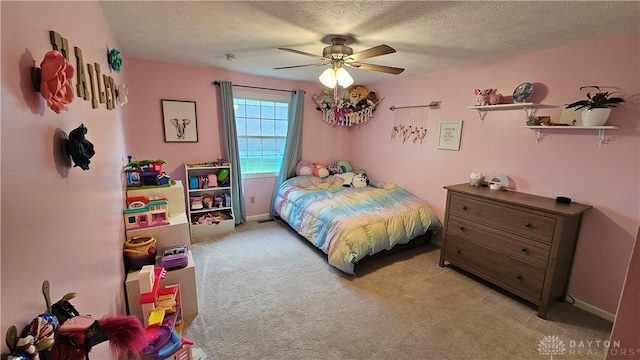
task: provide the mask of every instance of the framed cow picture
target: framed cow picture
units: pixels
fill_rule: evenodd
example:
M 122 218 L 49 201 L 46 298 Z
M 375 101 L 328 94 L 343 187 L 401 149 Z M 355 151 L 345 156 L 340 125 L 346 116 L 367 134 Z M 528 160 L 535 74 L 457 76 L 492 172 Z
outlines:
M 163 117 L 163 125 L 165 142 L 198 142 L 196 108 L 196 103 L 193 101 L 167 100 L 161 100 Z

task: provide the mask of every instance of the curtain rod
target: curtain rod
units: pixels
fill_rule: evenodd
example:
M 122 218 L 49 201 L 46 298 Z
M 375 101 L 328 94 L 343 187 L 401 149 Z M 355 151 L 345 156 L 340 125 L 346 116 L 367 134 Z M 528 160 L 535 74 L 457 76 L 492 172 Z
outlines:
M 244 85 L 233 84 L 232 86 L 237 87 L 251 88 L 256 89 L 267 90 L 278 91 L 294 93 L 294 90 L 289 90 L 273 88 L 260 87 Z M 217 81 L 212 81 L 211 84 L 214 85 L 219 86 L 221 82 Z

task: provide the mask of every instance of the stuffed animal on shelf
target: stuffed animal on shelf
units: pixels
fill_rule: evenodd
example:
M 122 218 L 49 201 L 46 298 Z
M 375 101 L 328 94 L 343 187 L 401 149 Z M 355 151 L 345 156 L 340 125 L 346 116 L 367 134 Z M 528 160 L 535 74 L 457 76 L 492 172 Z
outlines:
M 498 90 L 494 89 L 489 89 L 489 93 L 487 101 L 489 106 L 490 105 L 496 105 L 502 103 L 503 99 L 503 95 L 499 93 L 494 93 Z
M 488 105 L 488 99 L 492 89 L 474 89 L 474 93 L 477 97 L 476 104 L 474 105 L 479 106 L 483 106 Z

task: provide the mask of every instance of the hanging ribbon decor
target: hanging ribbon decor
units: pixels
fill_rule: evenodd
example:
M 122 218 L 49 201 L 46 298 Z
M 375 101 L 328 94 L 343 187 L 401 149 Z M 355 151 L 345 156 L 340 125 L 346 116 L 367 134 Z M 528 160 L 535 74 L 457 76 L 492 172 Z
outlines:
M 391 138 L 392 140 L 397 139 L 405 143 L 409 140 L 414 143 L 422 144 L 427 134 L 428 109 L 439 109 L 440 101 L 434 101 L 427 105 L 399 107 L 393 106 L 389 109 L 395 112 L 393 128 L 392 127 Z
M 374 92 L 370 92 L 364 86 L 354 86 L 346 89 L 334 90 L 326 89 L 320 94 L 314 94 L 312 97 L 317 106 L 316 109 L 322 112 L 324 122 L 331 125 L 347 126 L 351 126 L 367 122 L 371 118 L 378 104 L 382 99 L 379 100 Z

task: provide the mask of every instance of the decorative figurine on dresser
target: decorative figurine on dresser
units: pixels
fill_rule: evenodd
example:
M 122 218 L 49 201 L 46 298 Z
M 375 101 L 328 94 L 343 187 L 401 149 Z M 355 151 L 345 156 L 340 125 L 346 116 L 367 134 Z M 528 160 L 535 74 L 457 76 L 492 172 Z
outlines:
M 538 306 L 538 318 L 546 318 L 548 308 L 554 300 L 564 297 L 582 216 L 591 206 L 501 189 L 495 190 L 486 186 L 474 186 L 468 183 L 444 187 L 448 190 L 444 225 L 445 229 L 440 258 L 440 266 L 444 267 L 446 262 L 494 284 Z

